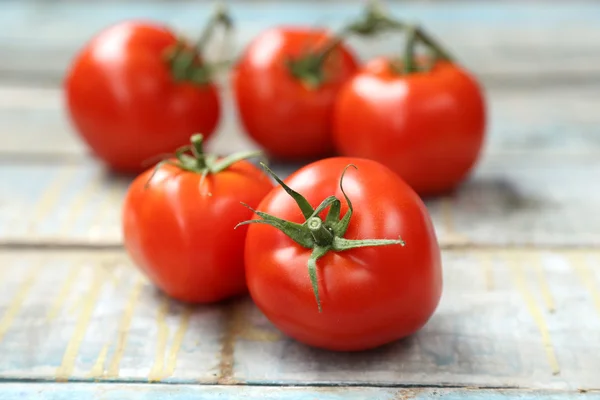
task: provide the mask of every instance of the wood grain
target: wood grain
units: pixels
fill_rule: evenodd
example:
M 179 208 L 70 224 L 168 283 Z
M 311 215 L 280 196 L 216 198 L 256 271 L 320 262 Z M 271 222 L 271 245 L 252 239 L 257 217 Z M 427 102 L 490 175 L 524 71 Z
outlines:
M 5 290 L 0 298 L 0 373 L 0 379 L 32 379 L 48 381 L 111 380 L 144 382 L 159 381 L 216 382 L 220 350 L 220 334 L 224 322 L 224 314 L 219 306 L 189 307 L 168 300 L 133 269 L 122 252 L 67 252 L 17 253 L 8 251 L 0 253 L 0 269 Z M 74 279 L 69 278 L 69 271 L 74 267 L 80 270 Z
M 42 400 L 64 400 L 74 398 L 83 398 L 91 400 L 120 400 L 125 398 L 135 400 L 155 400 L 167 398 L 175 400 L 188 400 L 201 398 L 205 400 L 235 399 L 264 400 L 362 400 L 366 399 L 379 400 L 398 400 L 442 398 L 449 400 L 503 400 L 507 399 L 526 400 L 548 399 L 557 400 L 600 400 L 600 394 L 596 392 L 556 391 L 498 390 L 472 389 L 425 389 L 413 388 L 409 389 L 358 387 L 279 387 L 188 385 L 169 385 L 113 384 L 93 385 L 77 383 L 66 386 L 58 384 L 25 384 L 11 383 L 0 386 L 0 394 L 4 400 L 9 400 L 35 397 Z
M 528 246 L 559 247 L 600 246 L 600 216 L 593 211 L 600 201 L 600 192 L 590 190 L 590 184 L 600 176 L 600 160 L 585 158 L 567 158 L 558 163 L 551 157 L 522 154 L 491 154 L 482 160 L 472 177 L 453 194 L 426 200 L 440 243 L 443 247 Z M 0 244 L 5 246 L 16 245 L 104 246 L 120 247 L 122 239 L 121 222 L 122 200 L 131 179 L 107 174 L 98 164 L 90 161 L 82 164 L 70 165 L 25 165 L 0 164 L 0 173 L 5 179 L 0 180 Z M 300 165 L 276 163 L 271 166 L 284 178 Z
M 585 292 L 576 270 L 581 265 L 571 262 L 569 251 L 481 251 L 445 251 L 443 255 L 444 271 L 444 292 L 438 311 L 420 332 L 405 340 L 365 353 L 334 353 L 313 349 L 286 338 L 278 341 L 266 340 L 258 343 L 240 338 L 236 346 L 236 378 L 251 384 L 333 384 L 401 385 L 547 388 L 560 389 L 597 388 L 598 345 L 595 333 L 588 338 L 586 332 L 594 332 L 600 328 L 600 320 L 595 310 L 593 296 Z M 247 327 L 271 333 L 277 331 L 258 310 L 252 308 Z M 482 266 L 482 258 L 490 261 L 495 284 L 491 290 L 487 285 L 486 272 Z M 543 296 L 546 285 L 557 303 L 554 313 L 545 307 Z M 533 254 L 541 257 L 545 283 L 540 280 L 530 259 Z M 596 284 L 600 276 L 596 267 L 589 279 Z M 583 253 L 586 258 L 597 259 L 598 252 Z
M 576 155 L 600 154 L 600 135 L 596 132 L 600 122 L 600 115 L 597 111 L 600 100 L 600 78 L 597 85 L 540 88 L 535 90 L 494 88 L 488 88 L 486 92 L 489 120 L 487 130 L 486 151 L 494 153 L 510 152 Z M 85 145 L 76 134 L 69 122 L 63 106 L 61 89 L 30 88 L 22 86 L 0 86 L 0 162 L 71 163 L 81 162 L 88 152 Z M 245 134 L 238 121 L 229 90 L 224 86 L 223 96 L 224 114 L 215 136 L 209 140 L 209 149 L 226 155 L 236 151 L 258 148 L 256 144 Z
M 459 1 L 429 2 L 419 1 L 385 2 L 391 12 L 408 20 L 421 23 L 435 35 L 443 40 L 458 58 L 483 77 L 486 82 L 494 82 L 501 85 L 516 80 L 518 85 L 564 80 L 599 79 L 599 71 L 595 67 L 600 61 L 600 51 L 596 45 L 600 37 L 600 28 L 597 23 L 600 16 L 600 8 L 596 2 L 489 2 L 479 3 Z M 35 2 L 10 2 L 2 4 L 0 42 L 0 78 L 22 81 L 39 81 L 57 83 L 62 80 L 66 67 L 79 48 L 93 35 L 108 25 L 127 18 L 143 18 L 167 23 L 186 35 L 197 36 L 214 3 L 137 1 L 133 2 L 112 2 L 108 5 L 89 2 Z M 337 28 L 360 12 L 362 4 L 356 1 L 315 2 L 289 1 L 284 4 L 265 1 L 241 2 L 228 2 L 237 23 L 237 33 L 233 48 L 236 55 L 254 37 L 267 27 L 280 24 L 304 24 Z M 352 40 L 357 53 L 366 59 L 378 54 L 394 52 L 399 46 L 399 40 L 392 35 L 375 44 Z
M 398 400 L 442 398 L 449 400 L 503 400 L 507 399 L 526 400 L 548 399 L 557 400 L 600 400 L 600 394 L 596 392 L 558 391 L 498 390 L 472 389 L 425 389 L 413 388 L 409 389 L 358 387 L 276 387 L 189 385 L 169 385 L 113 384 L 93 385 L 77 383 L 66 386 L 58 384 L 25 384 L 11 383 L 0 386 L 0 395 L 4 400 L 9 400 L 35 397 L 42 400 L 64 400 L 74 398 L 83 398 L 91 400 L 120 400 L 125 398 L 135 400 L 155 400 L 167 398 L 175 400 L 188 400 L 201 398 L 205 400 L 236 399 L 261 400 L 360 400 L 368 399 L 377 400 Z
M 156 381 L 171 383 L 217 383 L 222 378 L 221 358 L 228 352 L 227 383 L 271 385 L 342 385 L 488 387 L 570 390 L 599 388 L 596 372 L 600 366 L 595 332 L 600 329 L 600 314 L 596 311 L 594 291 L 600 283 L 600 251 L 449 250 L 443 253 L 444 293 L 436 314 L 420 332 L 409 338 L 372 351 L 356 353 L 335 353 L 309 348 L 284 336 L 246 299 L 234 305 L 235 312 L 228 313 L 226 303 L 211 306 L 187 307 L 165 298 L 140 276 L 125 254 L 119 251 L 81 252 L 40 251 L 36 252 L 0 251 L 0 271 L 6 289 L 0 297 L 1 338 L 0 379 L 143 382 Z M 495 283 L 494 288 L 489 288 L 482 260 L 488 260 Z M 64 284 L 73 265 L 81 271 L 65 292 Z M 549 310 L 543 300 L 546 289 L 554 298 L 555 310 Z M 539 257 L 545 281 L 539 279 L 532 256 Z M 46 317 L 61 296 L 64 300 L 52 320 Z M 583 282 L 578 271 L 587 267 L 587 278 Z

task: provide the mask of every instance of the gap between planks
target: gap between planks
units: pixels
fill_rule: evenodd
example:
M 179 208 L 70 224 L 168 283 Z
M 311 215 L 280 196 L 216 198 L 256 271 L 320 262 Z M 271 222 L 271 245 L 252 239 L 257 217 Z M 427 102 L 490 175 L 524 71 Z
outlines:
M 493 385 L 489 386 L 461 385 L 393 383 L 356 383 L 346 382 L 316 383 L 304 382 L 289 384 L 291 383 L 279 383 L 273 382 L 265 383 L 255 382 L 209 383 L 198 381 L 192 384 L 206 387 L 245 387 L 282 388 L 313 388 L 317 389 L 321 388 L 325 390 L 333 388 L 389 388 L 423 390 L 432 389 L 454 389 L 480 391 L 511 391 L 517 393 L 521 391 L 540 392 L 551 394 L 572 393 L 600 393 L 600 386 L 592 388 L 567 390 L 563 389 L 541 388 L 537 388 L 522 386 L 501 386 Z M 80 378 L 71 378 L 69 383 L 109 386 L 114 384 L 129 385 L 137 385 L 142 384 L 156 386 L 186 386 L 193 385 L 189 382 L 180 381 L 153 383 L 149 382 L 144 379 L 130 379 L 126 380 L 110 379 L 104 379 L 100 381 L 96 381 Z M 26 378 L 6 378 L 0 376 L 0 384 L 18 383 L 43 384 L 47 384 L 51 385 L 57 383 L 52 379 Z
M 125 251 L 123 244 L 118 242 L 109 242 L 101 243 L 66 241 L 39 241 L 33 242 L 11 241 L 2 241 L 0 244 L 0 251 L 9 252 L 32 251 L 68 251 L 113 252 Z M 528 243 L 520 244 L 481 244 L 469 242 L 454 243 L 450 242 L 442 243 L 439 244 L 441 250 L 460 251 L 466 251 L 468 250 L 486 252 L 509 251 L 545 251 L 566 252 L 579 251 L 583 252 L 600 250 L 600 244 L 585 244 L 581 245 L 575 244 L 532 244 Z

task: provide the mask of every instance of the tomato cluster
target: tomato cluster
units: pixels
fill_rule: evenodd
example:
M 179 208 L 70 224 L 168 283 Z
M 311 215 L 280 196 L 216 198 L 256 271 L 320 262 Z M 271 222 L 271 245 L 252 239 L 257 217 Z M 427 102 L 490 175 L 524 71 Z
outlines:
M 214 77 L 221 63 L 207 60 L 204 51 L 217 26 L 231 27 L 232 21 L 223 8 L 217 11 L 196 44 L 178 37 L 167 27 L 143 21 L 126 21 L 103 30 L 84 47 L 70 66 L 65 83 L 67 109 L 76 131 L 99 159 L 115 170 L 139 174 L 130 186 L 124 202 L 122 219 L 125 248 L 135 264 L 165 293 L 183 302 L 209 303 L 248 293 L 266 316 L 282 331 L 303 343 L 334 350 L 360 350 L 375 347 L 414 333 L 432 316 L 440 299 L 442 286 L 440 251 L 433 225 L 421 197 L 450 191 L 466 178 L 481 152 L 486 120 L 484 99 L 477 81 L 421 28 L 398 21 L 370 5 L 362 17 L 335 34 L 317 28 L 271 27 L 252 40 L 232 68 L 230 77 L 236 109 L 243 129 L 269 157 L 287 161 L 317 159 L 283 181 L 263 163 L 263 170 L 246 160 L 263 152 L 250 152 L 220 156 L 205 153 L 203 143 L 212 139 L 221 117 L 221 101 Z M 362 65 L 345 40 L 350 35 L 374 36 L 381 31 L 398 31 L 407 35 L 403 58 L 379 57 Z M 416 53 L 417 44 L 430 50 L 425 56 Z M 154 159 L 155 165 L 144 171 L 144 163 Z

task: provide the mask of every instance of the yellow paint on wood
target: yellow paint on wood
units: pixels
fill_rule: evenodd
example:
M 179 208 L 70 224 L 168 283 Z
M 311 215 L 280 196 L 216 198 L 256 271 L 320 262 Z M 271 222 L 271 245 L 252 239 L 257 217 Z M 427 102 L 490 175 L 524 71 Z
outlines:
M 578 275 L 581 282 L 588 292 L 598 313 L 600 314 L 600 291 L 597 283 L 585 254 L 579 253 L 573 253 L 568 255 L 570 264 Z
M 87 296 L 81 300 L 82 307 L 73 333 L 64 353 L 61 365 L 56 370 L 56 381 L 64 381 L 68 380 L 72 373 L 81 344 L 85 336 L 88 326 L 90 322 L 100 294 L 105 282 L 105 276 L 99 268 L 95 268 L 93 278 Z
M 276 342 L 282 340 L 283 336 L 278 332 L 260 328 L 248 326 L 238 335 L 238 338 L 244 340 L 260 342 Z
M 156 319 L 157 331 L 157 341 L 155 358 L 154 363 L 149 373 L 148 380 L 152 382 L 160 381 L 164 365 L 167 342 L 169 334 L 169 329 L 166 322 L 166 318 L 169 306 L 168 298 L 164 297 L 159 308 Z
M 104 374 L 104 369 L 109 347 L 110 347 L 110 343 L 108 343 L 103 346 L 95 363 L 90 372 L 89 376 L 93 378 L 101 378 Z
M 176 331 L 174 339 L 168 354 L 166 366 L 161 375 L 161 380 L 172 376 L 175 370 L 177 361 L 178 354 L 182 344 L 189 325 L 189 321 L 192 313 L 190 308 L 186 308 L 182 314 L 177 331 Z
M 440 209 L 442 221 L 442 225 L 444 229 L 444 234 L 441 239 L 442 245 L 464 245 L 470 242 L 466 236 L 456 231 L 455 225 L 453 204 L 455 200 L 451 197 L 444 197 L 440 199 Z
M 100 228 L 110 215 L 110 213 L 116 209 L 120 210 L 123 197 L 124 188 L 116 182 L 112 182 L 105 192 L 104 196 L 99 205 L 95 208 L 93 216 L 90 222 L 90 229 L 95 230 Z
M 0 320 L 0 342 L 6 333 L 10 328 L 15 318 L 18 314 L 32 287 L 36 280 L 42 265 L 42 260 L 35 260 L 35 264 L 31 266 L 24 280 L 21 284 L 5 311 Z
M 486 290 L 491 291 L 495 289 L 495 283 L 493 265 L 491 254 L 487 252 L 477 252 L 475 254 L 481 265 L 485 283 Z
M 547 281 L 546 275 L 543 266 L 541 257 L 539 252 L 532 252 L 528 254 L 527 261 L 533 265 L 540 289 L 541 291 L 542 297 L 547 309 L 552 313 L 556 311 L 555 303 Z
M 69 211 L 66 217 L 62 222 L 58 230 L 59 234 L 63 235 L 67 234 L 81 214 L 81 212 L 91 200 L 99 191 L 101 186 L 101 177 L 99 173 L 96 173 L 89 179 L 73 200 L 68 206 Z
M 45 190 L 40 200 L 36 203 L 34 208 L 30 215 L 30 230 L 31 230 L 47 217 L 50 212 L 57 204 L 65 188 L 75 174 L 77 170 L 76 168 L 65 168 L 58 173 Z
M 118 378 L 120 363 L 124 353 L 131 324 L 135 309 L 139 301 L 140 294 L 144 284 L 144 279 L 140 276 L 138 276 L 130 293 L 118 327 L 118 336 L 116 348 L 109 365 L 107 377 L 112 378 Z
M 533 319 L 541 335 L 543 345 L 552 373 L 557 376 L 560 372 L 560 366 L 554 348 L 549 330 L 541 308 L 537 304 L 534 296 L 528 287 L 521 263 L 522 260 L 519 254 L 514 253 L 509 255 L 509 265 L 515 285 L 521 294 L 529 312 Z
M 73 262 L 61 287 L 57 296 L 53 301 L 51 306 L 47 314 L 47 321 L 49 322 L 56 318 L 59 312 L 62 308 L 67 298 L 70 293 L 72 286 L 76 280 L 81 270 L 81 266 L 77 262 Z

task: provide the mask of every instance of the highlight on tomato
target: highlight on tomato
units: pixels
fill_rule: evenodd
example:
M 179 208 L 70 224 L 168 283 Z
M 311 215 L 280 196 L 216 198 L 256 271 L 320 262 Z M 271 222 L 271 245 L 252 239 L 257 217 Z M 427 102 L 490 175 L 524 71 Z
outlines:
M 283 181 L 265 166 L 279 184 L 260 203 L 253 219 L 241 222 L 239 227 L 249 224 L 245 248 L 246 277 L 250 295 L 258 307 L 273 324 L 290 337 L 309 345 L 330 350 L 352 351 L 369 349 L 397 340 L 418 331 L 431 317 L 438 305 L 442 290 L 441 255 L 434 229 L 425 205 L 417 194 L 391 170 L 376 161 L 357 158 L 333 157 L 312 163 L 300 169 Z
M 406 33 L 407 38 L 405 51 L 401 58 L 379 57 L 369 62 L 352 78 L 345 83 L 338 95 L 333 116 L 333 134 L 337 151 L 342 155 L 368 158 L 381 162 L 397 173 L 420 195 L 438 195 L 452 190 L 467 178 L 479 158 L 484 142 L 486 119 L 485 99 L 480 86 L 474 76 L 461 66 L 422 28 L 395 21 L 381 14 L 379 25 L 382 30 L 400 30 Z M 416 47 L 419 43 L 431 53 L 427 56 L 417 55 Z
M 133 262 L 157 287 L 170 296 L 181 301 L 193 303 L 208 303 L 247 293 L 245 278 L 243 251 L 247 228 L 233 230 L 238 222 L 251 217 L 252 211 L 240 206 L 240 201 L 255 207 L 273 187 L 273 183 L 263 171 L 244 159 L 260 154 L 255 152 L 238 153 L 222 158 L 202 152 L 203 136 L 194 134 L 191 139 L 192 144 L 178 149 L 175 157 L 162 161 L 136 178 L 129 188 L 124 201 L 122 220 L 124 245 Z
M 213 79 L 214 72 L 219 67 L 218 63 L 209 63 L 202 56 L 217 27 L 224 26 L 227 30 L 232 24 L 231 19 L 223 9 L 218 9 L 208 22 L 199 40 L 194 44 L 172 32 L 169 27 L 154 22 L 138 20 L 126 20 L 102 30 L 83 47 L 71 63 L 64 82 L 64 90 L 68 115 L 75 131 L 97 158 L 116 171 L 140 173 L 144 168 L 144 162 L 163 153 L 169 153 L 188 142 L 190 135 L 201 131 L 208 141 L 217 128 L 221 113 L 220 97 Z

